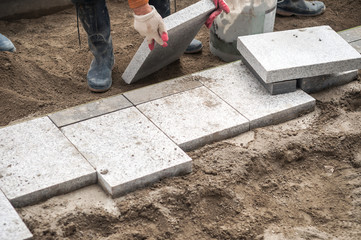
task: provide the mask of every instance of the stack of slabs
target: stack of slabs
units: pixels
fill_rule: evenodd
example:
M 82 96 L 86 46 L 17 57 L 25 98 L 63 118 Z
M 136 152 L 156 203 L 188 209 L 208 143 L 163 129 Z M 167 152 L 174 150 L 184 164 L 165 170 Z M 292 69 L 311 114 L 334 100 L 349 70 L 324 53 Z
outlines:
M 237 47 L 242 56 L 242 60 L 249 68 L 268 91 L 272 94 L 280 94 L 295 91 L 298 86 L 307 92 L 313 92 L 327 86 L 331 80 L 346 78 L 351 80 L 357 76 L 357 69 L 361 69 L 361 55 L 345 40 L 329 26 L 320 26 L 315 27 L 268 33 L 238 37 Z

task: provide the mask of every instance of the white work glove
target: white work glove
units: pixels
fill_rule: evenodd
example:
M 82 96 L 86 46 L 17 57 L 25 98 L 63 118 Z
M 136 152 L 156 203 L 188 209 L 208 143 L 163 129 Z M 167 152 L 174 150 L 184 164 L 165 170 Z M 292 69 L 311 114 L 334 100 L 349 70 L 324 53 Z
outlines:
M 143 15 L 134 15 L 134 27 L 142 36 L 146 38 L 150 50 L 153 50 L 155 42 L 164 47 L 168 46 L 167 42 L 168 40 L 168 34 L 162 18 L 153 6 L 151 6 L 152 10 L 150 13 Z

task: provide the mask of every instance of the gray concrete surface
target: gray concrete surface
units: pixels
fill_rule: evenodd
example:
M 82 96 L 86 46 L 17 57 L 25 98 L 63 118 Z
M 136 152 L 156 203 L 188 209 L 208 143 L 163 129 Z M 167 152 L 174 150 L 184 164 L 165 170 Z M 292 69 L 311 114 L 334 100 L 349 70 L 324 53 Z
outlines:
M 0 176 L 0 187 L 13 206 L 20 207 L 36 203 L 49 198 L 53 196 L 69 192 L 96 182 L 96 172 L 90 164 L 64 136 L 56 126 L 52 123 L 48 117 L 44 117 L 2 128 L 0 130 Z
M 298 87 L 308 93 L 314 93 L 332 87 L 343 85 L 348 83 L 356 79 L 358 74 L 358 70 L 351 70 L 353 71 L 348 71 L 340 73 L 325 75 L 307 78 L 297 80 Z
M 97 170 L 99 183 L 111 196 L 116 197 L 150 184 L 162 178 L 188 173 L 192 170 L 192 160 L 173 142 L 143 115 L 135 107 L 131 107 L 74 124 L 66 126 L 61 129 L 65 135 L 76 147 L 82 154 Z
M 171 139 L 184 150 L 188 151 L 209 143 L 234 136 L 249 130 L 249 121 L 209 90 L 204 87 L 199 87 L 191 90 L 166 97 L 138 105 L 137 108 L 165 133 Z
M 130 91 L 124 93 L 124 96 L 131 102 L 136 105 L 157 99 L 188 90 L 198 87 L 202 86 L 202 84 L 194 79 L 190 76 L 186 77 L 181 77 L 151 85 Z
M 88 119 L 102 115 L 108 113 L 122 109 L 132 106 L 132 104 L 122 95 L 117 95 L 111 97 L 100 99 L 100 100 L 81 105 L 50 114 L 49 113 L 49 117 L 54 123 L 58 127 L 60 127 Z
M 0 239 L 3 240 L 20 240 L 31 239 L 32 235 L 16 211 L 1 190 L 0 191 Z
M 266 83 L 270 83 L 335 73 L 347 71 L 361 68 L 361 55 L 352 47 L 344 39 L 328 26 L 315 27 L 284 31 L 246 36 L 242 36 L 238 38 L 238 49 L 242 55 L 263 80 Z
M 270 95 L 245 65 L 240 61 L 239 61 L 197 73 L 193 75 L 201 77 L 200 81 L 213 92 L 244 116 L 249 120 L 251 129 L 279 123 L 287 121 L 314 109 L 316 100 L 301 90 L 290 93 L 277 95 Z

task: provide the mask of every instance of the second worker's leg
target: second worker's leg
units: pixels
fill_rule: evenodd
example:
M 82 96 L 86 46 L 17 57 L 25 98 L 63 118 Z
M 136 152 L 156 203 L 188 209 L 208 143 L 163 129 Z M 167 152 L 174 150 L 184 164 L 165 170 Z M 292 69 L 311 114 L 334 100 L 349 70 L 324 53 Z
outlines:
M 112 80 L 111 76 L 114 63 L 112 40 L 110 33 L 110 21 L 108 11 L 106 5 L 105 0 L 72 0 L 75 5 L 76 5 L 79 17 L 88 36 L 88 44 L 91 51 L 94 56 L 87 74 L 88 88 L 94 92 L 105 92 L 112 86 Z

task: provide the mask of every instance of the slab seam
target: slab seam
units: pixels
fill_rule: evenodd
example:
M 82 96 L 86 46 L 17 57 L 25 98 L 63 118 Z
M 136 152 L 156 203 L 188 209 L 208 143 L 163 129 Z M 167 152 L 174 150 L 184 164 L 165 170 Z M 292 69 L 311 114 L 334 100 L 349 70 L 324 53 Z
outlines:
M 213 91 L 202 83 L 202 82 L 200 83 L 204 85 L 203 86 L 207 88 L 208 90 L 214 94 L 220 99 L 224 102 L 229 106 L 243 117 L 248 120 L 249 125 L 248 130 L 249 131 L 251 130 L 250 127 L 251 120 L 249 119 L 245 116 L 239 111 L 229 103 L 220 96 Z
M 90 165 L 96 172 L 97 173 L 97 170 L 93 165 L 82 153 L 73 143 L 63 132 L 61 129 L 62 127 L 61 128 L 57 127 L 61 133 L 65 138 L 76 150 Z M 97 176 L 96 179 L 96 184 L 98 181 L 98 174 L 95 175 Z M 49 116 L 48 118 L 51 120 Z M 71 125 L 73 124 L 69 124 L 67 125 Z M 82 122 L 81 120 L 80 122 Z M 63 127 L 65 127 L 64 125 Z
M 124 96 L 129 102 L 133 104 L 134 107 L 137 107 L 139 105 L 150 102 L 161 99 L 167 97 L 175 95 L 181 93 L 191 90 L 202 87 L 203 86 L 194 86 L 196 87 L 187 88 L 189 89 L 178 91 L 180 92 L 171 93 L 168 95 L 161 96 L 150 100 L 149 101 L 145 101 L 137 104 L 134 103 L 129 99 L 125 96 Z M 196 81 L 203 85 L 199 80 L 194 80 Z M 173 80 L 171 79 L 167 80 L 165 81 L 168 81 Z M 183 75 L 186 76 L 188 75 Z M 137 109 L 139 110 L 138 107 Z M 149 86 L 151 86 L 150 84 Z
M 169 139 L 177 146 L 180 147 L 177 143 L 166 134 L 163 130 L 148 117 L 136 106 L 134 107 L 146 118 L 159 130 Z M 187 155 L 189 156 L 188 153 Z

